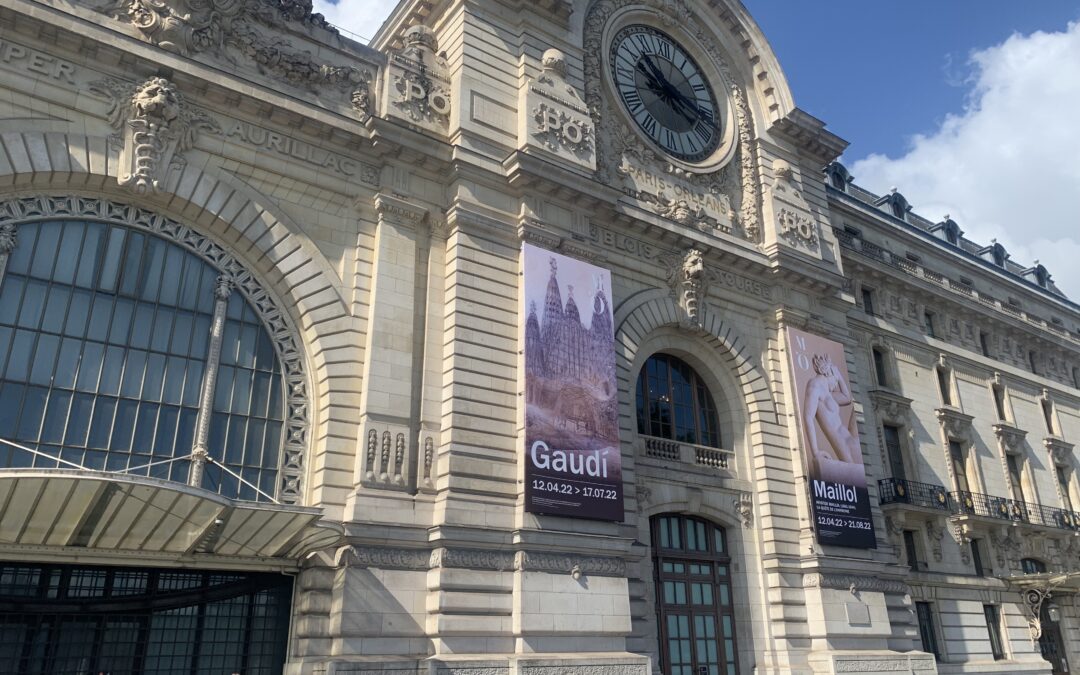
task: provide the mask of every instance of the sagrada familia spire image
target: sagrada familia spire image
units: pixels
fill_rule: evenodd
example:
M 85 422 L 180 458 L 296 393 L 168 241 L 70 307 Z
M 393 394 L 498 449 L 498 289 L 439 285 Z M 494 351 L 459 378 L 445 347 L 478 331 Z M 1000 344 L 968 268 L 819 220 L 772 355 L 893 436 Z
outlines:
M 525 331 L 527 426 L 530 437 L 542 436 L 566 449 L 588 450 L 617 445 L 617 388 L 615 375 L 612 310 L 600 276 L 595 278 L 591 314 L 584 323 L 571 285 L 566 286 L 565 304 L 558 274 L 558 261 L 552 256 L 542 315 L 538 316 L 535 301 L 529 308 Z M 577 262 L 563 257 L 568 265 Z

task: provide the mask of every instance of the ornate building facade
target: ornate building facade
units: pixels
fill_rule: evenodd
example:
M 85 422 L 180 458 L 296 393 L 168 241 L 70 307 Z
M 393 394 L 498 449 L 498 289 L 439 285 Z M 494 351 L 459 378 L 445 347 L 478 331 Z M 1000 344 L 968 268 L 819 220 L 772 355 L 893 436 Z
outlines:
M 738 0 L 402 0 L 369 47 L 350 41 L 297 0 L 0 0 L 0 670 L 37 673 L 224 673 L 508 675 L 719 675 L 908 672 L 1064 672 L 1079 661 L 1080 496 L 1073 445 L 1080 432 L 1080 314 L 1042 267 L 1015 264 L 1001 247 L 967 241 L 955 221 L 919 218 L 898 191 L 883 197 L 860 189 L 837 160 L 847 144 L 796 105 L 766 39 Z M 616 389 L 623 520 L 547 514 L 527 503 L 526 399 L 541 374 L 569 390 L 575 377 Z M 561 291 L 554 266 L 543 305 L 525 303 L 524 243 L 607 271 L 611 285 Z M 850 494 L 842 480 L 822 487 L 821 466 L 838 476 L 857 472 L 866 518 L 825 516 Z M 797 376 L 802 335 L 841 350 Z M 602 426 L 566 397 L 566 418 L 588 430 Z M 574 491 L 570 480 L 531 485 L 531 490 Z M 842 529 L 860 529 L 859 546 Z

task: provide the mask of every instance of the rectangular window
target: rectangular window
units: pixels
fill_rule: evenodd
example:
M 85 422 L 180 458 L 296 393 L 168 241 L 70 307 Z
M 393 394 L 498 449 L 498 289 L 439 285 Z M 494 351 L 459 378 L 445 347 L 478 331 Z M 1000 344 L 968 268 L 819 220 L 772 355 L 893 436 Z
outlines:
M 874 299 L 874 293 L 873 289 L 863 286 L 861 292 L 864 312 L 868 315 L 873 316 L 875 315 Z
M 1042 400 L 1041 403 L 1046 429 L 1049 435 L 1055 435 L 1055 430 L 1054 417 L 1053 402 L 1050 400 Z
M 884 353 L 881 349 L 875 348 L 872 351 L 876 381 L 877 385 L 883 387 L 888 386 L 888 381 L 886 363 L 886 358 Z
M 1064 467 L 1057 467 L 1056 472 L 1062 495 L 1064 510 L 1073 511 L 1072 499 L 1070 491 L 1070 485 L 1068 469 Z
M 937 368 L 936 371 L 940 395 L 943 405 L 949 406 L 953 405 L 951 394 L 950 372 L 943 368 Z
M 1005 658 L 1004 645 L 1002 639 L 1000 627 L 1000 618 L 999 607 L 996 605 L 984 605 L 984 612 L 990 640 L 991 651 L 995 660 L 1001 660 Z
M 984 331 L 979 331 L 979 339 L 981 351 L 984 357 L 990 357 L 989 338 L 988 334 Z
M 1026 501 L 1022 481 L 1022 461 L 1017 455 L 1007 454 L 1006 461 L 1013 488 L 1013 498 L 1019 501 Z
M 972 558 L 976 576 L 983 577 L 987 576 L 983 561 L 981 548 L 982 548 L 981 540 L 977 539 L 972 539 L 970 542 Z
M 906 475 L 900 433 L 900 428 L 894 425 L 885 424 L 883 427 L 883 435 L 892 476 L 895 479 L 905 479 Z
M 993 385 L 992 390 L 996 411 L 999 420 L 1003 421 L 1007 421 L 1004 390 L 1001 386 Z
M 912 570 L 917 570 L 925 569 L 925 566 L 919 558 L 915 531 L 911 530 L 903 530 L 903 540 L 908 564 Z
M 936 660 L 940 660 L 941 655 L 937 639 L 932 605 L 928 602 L 916 602 L 916 612 L 921 642 L 923 651 L 933 654 Z
M 949 440 L 949 446 L 950 456 L 952 463 L 958 490 L 964 492 L 970 492 L 970 488 L 967 476 L 967 469 L 966 454 L 962 443 L 954 440 Z
M 925 334 L 932 338 L 936 337 L 934 326 L 934 315 L 932 312 L 926 311 L 923 316 Z

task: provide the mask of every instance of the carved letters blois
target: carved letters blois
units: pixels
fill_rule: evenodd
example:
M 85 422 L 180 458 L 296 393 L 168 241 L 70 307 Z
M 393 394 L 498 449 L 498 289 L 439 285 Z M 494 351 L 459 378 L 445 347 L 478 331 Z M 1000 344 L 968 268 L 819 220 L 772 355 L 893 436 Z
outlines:
M 677 266 L 681 267 L 685 253 L 681 256 L 672 251 L 660 248 L 642 240 L 589 223 L 589 239 L 592 243 L 622 254 L 632 255 L 647 261 L 655 262 L 667 270 L 666 275 L 670 283 L 673 281 Z M 730 270 L 716 270 L 711 275 L 711 282 L 728 289 L 740 292 L 749 296 L 771 301 L 774 294 L 772 286 L 760 282 L 743 276 Z

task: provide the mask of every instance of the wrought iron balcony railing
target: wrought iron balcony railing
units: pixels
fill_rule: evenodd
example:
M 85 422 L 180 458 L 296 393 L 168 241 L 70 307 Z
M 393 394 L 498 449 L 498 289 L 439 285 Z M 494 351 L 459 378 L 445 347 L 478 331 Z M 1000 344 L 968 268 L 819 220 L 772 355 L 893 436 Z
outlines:
M 996 496 L 970 492 L 952 492 L 951 499 L 954 515 L 970 515 L 1041 526 L 1073 530 L 1080 530 L 1080 514 L 1072 511 Z
M 880 503 L 884 505 L 893 503 L 906 504 L 924 508 L 946 511 L 950 511 L 950 500 L 948 492 L 943 486 L 896 478 L 888 478 L 879 481 Z

